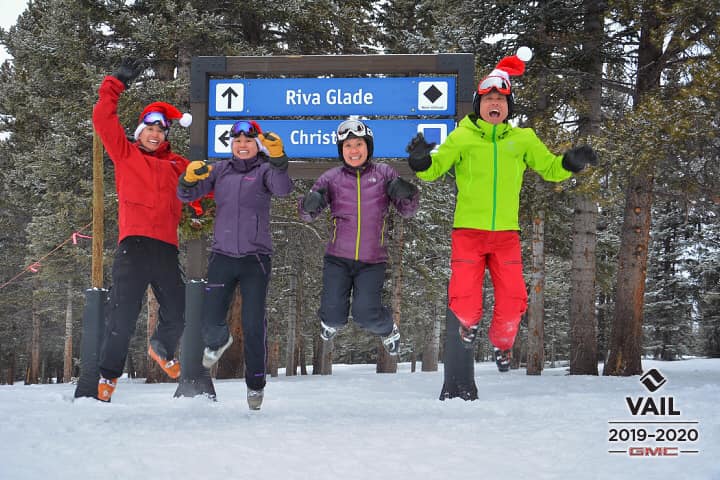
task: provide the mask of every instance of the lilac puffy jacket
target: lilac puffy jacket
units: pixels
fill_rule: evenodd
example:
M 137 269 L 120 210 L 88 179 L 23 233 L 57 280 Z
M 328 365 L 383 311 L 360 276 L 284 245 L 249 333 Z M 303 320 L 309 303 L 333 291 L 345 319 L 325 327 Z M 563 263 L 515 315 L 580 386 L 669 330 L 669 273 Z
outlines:
M 325 189 L 325 199 L 329 206 L 332 220 L 330 237 L 325 254 L 361 261 L 367 263 L 379 263 L 387 261 L 386 235 L 389 206 L 393 204 L 401 216 L 410 218 L 419 208 L 419 192 L 409 199 L 391 200 L 385 188 L 388 182 L 398 177 L 397 171 L 388 164 L 376 164 L 369 161 L 359 168 L 354 168 L 344 165 L 327 170 L 317 180 L 311 190 L 315 191 Z M 302 197 L 298 206 L 301 219 L 312 222 L 321 212 L 312 215 L 302 211 Z

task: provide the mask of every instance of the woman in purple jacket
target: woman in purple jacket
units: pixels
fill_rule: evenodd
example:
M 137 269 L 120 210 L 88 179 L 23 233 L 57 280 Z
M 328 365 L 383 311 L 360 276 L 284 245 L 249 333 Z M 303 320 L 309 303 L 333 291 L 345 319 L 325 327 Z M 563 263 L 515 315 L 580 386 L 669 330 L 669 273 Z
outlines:
M 189 164 L 184 175 L 179 178 L 178 197 L 185 202 L 195 200 L 213 191 L 216 205 L 214 232 L 208 269 L 202 324 L 202 332 L 206 347 L 202 359 L 204 368 L 211 368 L 233 341 L 225 318 L 235 289 L 238 283 L 242 297 L 242 322 L 244 338 L 245 375 L 248 403 L 251 409 L 258 410 L 262 402 L 266 367 L 266 296 L 271 270 L 272 245 L 270 231 L 270 204 L 272 195 L 285 196 L 291 192 L 293 184 L 287 172 L 288 160 L 279 137 L 271 133 L 263 134 L 257 122 L 243 120 L 235 123 L 230 130 L 232 158 L 208 165 L 203 161 L 194 161 Z
M 383 306 L 381 298 L 388 254 L 385 242 L 390 203 L 404 217 L 410 217 L 418 210 L 419 194 L 416 186 L 400 177 L 394 168 L 386 164 L 376 164 L 370 161 L 373 151 L 373 134 L 369 127 L 359 120 L 346 120 L 339 125 L 336 132 L 338 153 L 343 165 L 328 170 L 320 176 L 311 189 L 299 202 L 300 217 L 307 222 L 315 219 L 326 206 L 330 206 L 333 230 L 325 251 L 323 273 L 323 287 L 319 312 L 322 339 L 328 341 L 347 323 L 352 292 L 352 316 L 356 324 L 366 330 L 382 337 L 382 342 L 389 355 L 398 355 L 400 335 L 398 328 L 394 323 L 389 309 Z

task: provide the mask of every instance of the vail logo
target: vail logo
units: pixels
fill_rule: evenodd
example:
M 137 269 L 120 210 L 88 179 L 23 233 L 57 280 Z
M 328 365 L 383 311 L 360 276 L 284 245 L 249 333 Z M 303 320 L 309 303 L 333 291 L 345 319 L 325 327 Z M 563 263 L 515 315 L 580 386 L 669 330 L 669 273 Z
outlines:
M 664 385 L 667 381 L 663 375 L 656 369 L 652 369 L 647 372 L 641 376 L 640 381 L 646 388 L 649 392 L 653 393 Z
M 635 399 L 631 397 L 626 397 L 626 402 L 632 415 L 681 415 L 680 411 L 674 409 L 674 398 L 665 396 L 657 398 L 640 396 Z M 666 378 L 656 369 L 652 369 L 641 376 L 640 381 L 650 393 L 657 391 L 667 382 Z

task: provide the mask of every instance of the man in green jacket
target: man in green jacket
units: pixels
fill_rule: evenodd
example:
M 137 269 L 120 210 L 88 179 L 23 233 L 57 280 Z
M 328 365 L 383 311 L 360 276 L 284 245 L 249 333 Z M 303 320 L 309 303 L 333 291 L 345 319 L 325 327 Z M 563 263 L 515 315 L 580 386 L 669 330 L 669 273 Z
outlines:
M 560 155 L 553 155 L 531 129 L 513 127 L 506 121 L 512 116 L 514 104 L 509 76 L 521 75 L 533 52 L 522 46 L 517 55 L 507 57 L 500 61 L 493 72 L 481 81 L 474 96 L 473 113 L 466 116 L 433 154 L 435 143 L 428 144 L 420 133 L 407 146 L 409 165 L 421 180 L 434 181 L 454 167 L 457 187 L 457 195 L 451 244 L 451 276 L 448 289 L 449 307 L 459 320 L 461 342 L 468 348 L 474 348 L 482 312 L 482 290 L 485 268 L 489 269 L 495 292 L 495 304 L 488 336 L 494 347 L 496 362 L 501 373 L 509 370 L 510 352 L 514 342 L 522 315 L 527 309 L 527 292 L 523 277 L 518 217 L 519 198 L 524 172 L 528 166 L 546 180 L 556 182 L 563 181 L 589 164 L 597 164 L 596 153 L 588 146 L 575 147 Z

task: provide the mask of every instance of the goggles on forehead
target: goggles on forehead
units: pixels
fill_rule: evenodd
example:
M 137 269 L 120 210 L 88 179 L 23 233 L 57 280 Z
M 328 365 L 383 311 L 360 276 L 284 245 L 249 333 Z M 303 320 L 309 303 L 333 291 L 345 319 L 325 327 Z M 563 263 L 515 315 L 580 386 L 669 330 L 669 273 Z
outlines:
M 509 80 L 499 76 L 488 76 L 483 79 L 478 86 L 477 91 L 479 95 L 483 95 L 489 93 L 493 89 L 497 90 L 499 94 L 506 95 L 511 95 L 511 86 Z
M 338 141 L 343 141 L 351 134 L 357 137 L 373 136 L 371 129 L 361 122 L 356 120 L 346 120 L 339 125 L 336 132 L 337 137 Z
M 166 129 L 170 127 L 171 122 L 160 112 L 150 112 L 143 116 L 142 122 L 146 125 L 158 125 Z
M 260 132 L 258 126 L 254 122 L 246 121 L 242 120 L 234 123 L 230 130 L 230 136 L 234 138 L 242 134 L 249 138 L 253 138 L 258 137 Z

